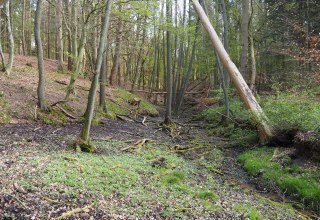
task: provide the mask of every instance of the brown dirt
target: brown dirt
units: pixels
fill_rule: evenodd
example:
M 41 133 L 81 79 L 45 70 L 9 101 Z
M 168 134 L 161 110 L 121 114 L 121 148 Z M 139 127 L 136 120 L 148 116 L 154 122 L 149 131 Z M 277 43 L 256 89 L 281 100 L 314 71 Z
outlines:
M 0 73 L 0 85 L 1 91 L 5 93 L 5 97 L 9 104 L 12 112 L 12 119 L 11 123 L 24 123 L 28 121 L 33 121 L 34 117 L 37 99 L 37 93 L 38 73 L 36 69 L 37 65 L 37 61 L 36 57 L 28 56 L 22 56 L 16 55 L 13 70 L 11 75 L 7 77 L 4 73 Z M 57 64 L 55 60 L 50 60 L 46 59 L 44 62 L 46 74 L 46 97 L 49 104 L 51 104 L 64 99 L 67 86 L 56 82 L 57 81 L 68 83 L 70 78 L 70 73 L 66 72 L 65 74 L 55 72 Z M 76 116 L 80 116 L 84 113 L 88 91 L 90 85 L 90 81 L 80 77 L 76 82 L 76 86 L 85 89 L 77 89 L 77 93 L 68 104 L 73 109 L 73 113 Z M 111 88 L 107 88 L 107 94 L 112 93 L 113 89 Z

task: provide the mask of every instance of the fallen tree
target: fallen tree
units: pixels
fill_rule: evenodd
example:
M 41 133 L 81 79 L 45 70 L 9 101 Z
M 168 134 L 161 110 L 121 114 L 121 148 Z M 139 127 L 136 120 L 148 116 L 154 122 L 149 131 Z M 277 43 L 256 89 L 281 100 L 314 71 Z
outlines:
M 203 26 L 207 32 L 214 48 L 217 54 L 224 66 L 227 71 L 229 76 L 242 100 L 248 110 L 252 113 L 255 125 L 257 126 L 259 133 L 260 141 L 265 142 L 269 141 L 272 136 L 272 130 L 269 124 L 268 118 L 265 115 L 262 109 L 256 100 L 252 92 L 243 78 L 241 74 L 236 66 L 232 61 L 230 57 L 226 51 L 219 37 L 210 22 L 209 18 L 208 18 L 198 0 L 192 0 L 193 5 L 195 10 L 199 17 Z

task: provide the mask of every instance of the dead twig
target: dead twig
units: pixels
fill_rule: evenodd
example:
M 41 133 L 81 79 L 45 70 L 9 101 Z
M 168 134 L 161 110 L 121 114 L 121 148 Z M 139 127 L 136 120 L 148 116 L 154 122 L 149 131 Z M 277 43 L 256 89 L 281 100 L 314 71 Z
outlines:
M 145 122 L 147 118 L 145 115 L 141 123 L 143 124 L 141 125 L 147 126 L 147 124 Z

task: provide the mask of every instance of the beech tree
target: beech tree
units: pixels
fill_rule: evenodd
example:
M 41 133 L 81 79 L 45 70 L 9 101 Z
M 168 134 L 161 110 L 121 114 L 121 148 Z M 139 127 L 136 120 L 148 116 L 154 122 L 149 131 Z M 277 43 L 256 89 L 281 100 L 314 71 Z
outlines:
M 41 25 L 42 5 L 42 0 L 38 0 L 37 3 L 36 11 L 34 21 L 34 29 L 35 41 L 37 50 L 38 64 L 39 79 L 37 92 L 38 98 L 38 105 L 41 110 L 47 110 L 48 108 L 45 102 L 45 76 L 43 60 L 43 50 L 41 36 Z
M 80 137 L 83 144 L 80 145 L 82 151 L 90 152 L 94 151 L 94 147 L 89 143 L 89 138 L 91 125 L 94 113 L 96 94 L 100 76 L 101 68 L 103 62 L 104 54 L 107 42 L 106 42 L 108 31 L 110 16 L 111 9 L 113 1 L 111 0 L 104 0 L 105 9 L 103 21 L 101 27 L 99 46 L 97 54 L 97 58 L 95 68 L 94 77 L 91 83 L 90 91 L 89 92 L 87 106 L 85 114 L 85 120 L 82 128 Z
M 7 28 L 9 39 L 9 56 L 7 64 L 5 66 L 5 72 L 8 74 L 6 75 L 10 75 L 12 69 L 14 58 L 14 40 L 12 28 L 11 15 L 10 6 L 11 2 L 9 1 L 7 1 L 5 5 L 5 12 L 7 23 Z
M 247 109 L 252 112 L 255 122 L 259 131 L 260 141 L 264 142 L 268 141 L 272 136 L 272 132 L 267 118 L 264 113 L 262 109 L 256 100 L 254 96 L 237 67 L 230 58 L 216 32 L 210 22 L 208 18 L 203 9 L 197 0 L 192 0 L 195 9 L 205 29 L 208 33 L 211 41 L 215 50 L 229 74 L 229 76 L 239 94 L 241 99 L 244 103 Z

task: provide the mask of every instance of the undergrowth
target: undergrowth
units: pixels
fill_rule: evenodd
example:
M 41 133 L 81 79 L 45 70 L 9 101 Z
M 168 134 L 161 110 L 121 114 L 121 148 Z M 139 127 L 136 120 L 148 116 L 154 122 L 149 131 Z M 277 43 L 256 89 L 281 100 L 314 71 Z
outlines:
M 256 148 L 242 153 L 239 157 L 240 162 L 248 173 L 252 176 L 257 177 L 272 188 L 276 185 L 278 187 L 286 194 L 296 197 L 303 203 L 312 208 L 318 208 L 320 204 L 320 188 L 319 177 L 320 170 L 316 167 L 302 167 L 300 166 L 289 158 L 285 158 L 280 161 L 274 157 L 277 148 L 263 147 L 265 148 Z

